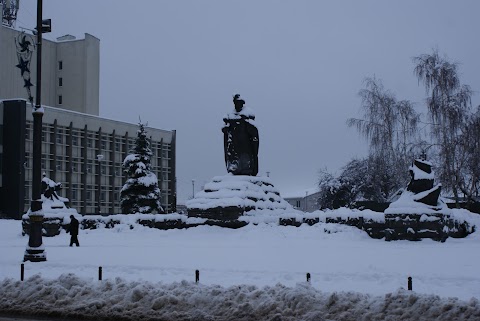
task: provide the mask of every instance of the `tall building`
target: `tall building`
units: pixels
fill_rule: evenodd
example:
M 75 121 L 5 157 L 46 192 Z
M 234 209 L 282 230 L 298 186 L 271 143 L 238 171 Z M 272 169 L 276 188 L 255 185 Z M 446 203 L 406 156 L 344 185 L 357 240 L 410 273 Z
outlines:
M 99 39 L 87 34 L 84 39 L 78 40 L 71 36 L 59 37 L 56 42 L 44 39 L 42 50 L 42 103 L 45 107 L 42 132 L 42 171 L 50 178 L 63 184 L 61 195 L 70 199 L 69 205 L 83 214 L 120 213 L 120 190 L 126 179 L 122 170 L 122 162 L 131 149 L 137 135 L 138 125 L 99 117 Z M 15 40 L 21 32 L 0 24 L 0 215 L 13 218 L 20 218 L 22 214 L 28 210 L 31 199 L 33 119 L 24 84 L 18 68 Z M 153 153 L 152 162 L 153 171 L 157 176 L 162 198 L 161 203 L 167 213 L 176 210 L 175 154 L 176 132 L 147 127 Z M 35 79 L 36 62 L 34 56 L 31 66 L 32 79 Z
M 42 46 L 42 104 L 50 106 L 99 116 L 99 79 L 100 57 L 100 40 L 86 33 L 84 39 L 77 39 L 69 35 L 57 38 L 57 42 L 43 39 Z M 0 98 L 21 98 L 28 99 L 27 93 L 24 87 L 24 82 L 17 67 L 18 61 L 15 42 L 21 32 L 1 24 L 0 29 Z M 32 73 L 32 79 L 36 79 L 35 73 L 36 67 L 36 55 L 33 54 L 30 69 Z

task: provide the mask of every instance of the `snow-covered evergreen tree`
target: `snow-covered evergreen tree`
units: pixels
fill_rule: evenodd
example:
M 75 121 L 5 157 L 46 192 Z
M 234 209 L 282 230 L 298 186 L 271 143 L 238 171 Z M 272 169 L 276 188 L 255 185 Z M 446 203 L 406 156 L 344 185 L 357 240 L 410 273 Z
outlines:
M 150 147 L 150 143 L 147 137 L 147 133 L 144 125 L 140 121 L 134 148 L 124 160 L 123 165 L 123 169 L 127 176 L 127 180 L 121 191 L 121 203 L 122 213 L 128 214 L 139 213 L 164 213 L 160 203 L 160 191 L 158 184 L 157 176 L 152 172 L 151 168 L 150 159 L 153 154 Z

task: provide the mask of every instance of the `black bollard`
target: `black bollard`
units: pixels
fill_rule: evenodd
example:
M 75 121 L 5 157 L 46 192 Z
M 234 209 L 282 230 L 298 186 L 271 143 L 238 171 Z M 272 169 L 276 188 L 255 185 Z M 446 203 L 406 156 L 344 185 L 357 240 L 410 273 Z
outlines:
M 198 283 L 199 281 L 199 277 L 200 273 L 199 270 L 196 270 L 195 273 L 195 282 Z
M 412 277 L 408 277 L 408 290 L 411 291 L 412 291 Z
M 102 279 L 102 267 L 100 265 L 98 272 L 98 276 L 100 282 Z
M 24 265 L 22 262 L 21 267 L 21 281 L 24 281 Z
M 311 277 L 310 273 L 307 273 L 306 276 L 307 282 L 310 282 Z

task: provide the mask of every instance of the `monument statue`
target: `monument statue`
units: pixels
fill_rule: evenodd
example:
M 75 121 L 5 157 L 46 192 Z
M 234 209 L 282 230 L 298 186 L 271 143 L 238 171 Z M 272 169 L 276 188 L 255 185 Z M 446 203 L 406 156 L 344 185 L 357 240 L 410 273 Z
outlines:
M 224 136 L 224 152 L 225 162 L 228 174 L 214 177 L 209 183 L 205 184 L 203 190 L 195 194 L 194 198 L 186 202 L 189 217 L 207 219 L 210 224 L 227 227 L 237 228 L 248 224 L 247 219 L 238 219 L 242 217 L 260 215 L 264 213 L 268 215 L 276 215 L 292 208 L 290 204 L 281 197 L 279 192 L 268 177 L 258 176 L 258 160 L 259 138 L 258 132 L 255 122 L 255 115 L 248 107 L 244 108 L 245 102 L 237 93 L 233 98 L 235 109 L 224 117 L 224 125 L 222 129 Z
M 224 150 L 226 167 L 228 172 L 237 175 L 243 175 L 256 176 L 258 172 L 258 158 L 259 140 L 258 131 L 254 123 L 255 115 L 249 109 L 244 107 L 245 102 L 238 93 L 233 98 L 235 110 L 225 116 L 222 130 L 224 134 Z
M 47 199 L 54 200 L 60 200 L 60 198 L 57 193 L 59 191 L 63 188 L 61 183 L 57 183 L 47 177 L 45 173 L 43 173 L 43 178 L 41 183 L 43 192 L 43 194 Z
M 411 178 L 411 180 L 407 187 L 407 191 L 411 192 L 415 195 L 412 199 L 416 202 L 422 203 L 434 207 L 438 205 L 442 185 L 440 184 L 434 187 L 434 180 L 432 168 L 432 164 L 424 159 L 415 159 L 412 165 L 409 170 Z

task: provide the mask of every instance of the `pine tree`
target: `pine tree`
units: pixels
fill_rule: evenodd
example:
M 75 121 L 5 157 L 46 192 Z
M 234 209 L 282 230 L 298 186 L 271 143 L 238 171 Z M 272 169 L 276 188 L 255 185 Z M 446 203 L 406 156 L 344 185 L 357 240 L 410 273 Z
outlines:
M 158 184 L 157 176 L 152 172 L 151 168 L 150 159 L 153 153 L 150 148 L 150 143 L 147 137 L 147 133 L 145 129 L 145 125 L 140 122 L 134 149 L 125 158 L 123 164 L 123 169 L 127 176 L 127 180 L 121 191 L 121 203 L 122 213 L 128 214 L 139 213 L 155 213 L 153 212 L 164 213 L 160 203 L 160 191 Z

